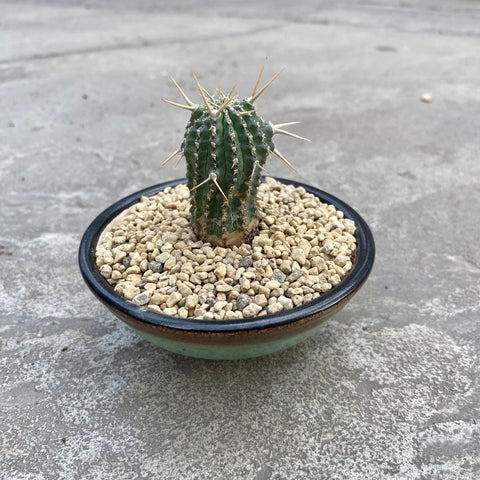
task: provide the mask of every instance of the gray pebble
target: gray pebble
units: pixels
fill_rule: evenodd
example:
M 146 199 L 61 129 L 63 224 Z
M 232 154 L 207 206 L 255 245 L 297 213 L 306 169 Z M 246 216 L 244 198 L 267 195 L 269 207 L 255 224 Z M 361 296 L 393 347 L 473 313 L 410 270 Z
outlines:
M 252 258 L 247 256 L 243 256 L 240 261 L 239 263 L 239 267 L 249 268 L 250 267 L 253 265 L 253 260 Z
M 164 265 L 161 263 L 156 261 L 152 261 L 148 263 L 150 270 L 152 270 L 153 273 L 162 273 Z
M 286 276 L 283 272 L 277 271 L 278 272 L 274 272 L 271 278 L 271 280 L 275 280 L 279 282 L 281 284 L 285 282 Z
M 185 297 L 181 299 L 178 303 L 178 305 L 180 308 L 185 306 L 186 302 L 186 298 Z
M 236 302 L 236 306 L 237 310 L 242 310 L 250 304 L 250 298 L 248 295 L 244 294 L 241 294 L 237 297 Z
M 209 297 L 205 300 L 205 304 L 209 305 L 209 307 L 213 307 L 214 306 L 216 302 L 215 298 Z
M 128 256 L 127 256 L 123 258 L 122 263 L 125 268 L 129 268 L 131 265 L 131 258 Z
M 234 264 L 235 258 L 233 257 L 226 257 L 223 261 L 225 264 L 232 265 Z
M 142 292 L 134 297 L 132 302 L 138 305 L 144 305 L 148 303 L 151 295 L 150 292 Z
M 295 270 L 293 270 L 291 274 L 287 277 L 287 280 L 290 282 L 294 282 L 300 278 L 303 274 L 303 273 L 301 270 L 297 269 Z

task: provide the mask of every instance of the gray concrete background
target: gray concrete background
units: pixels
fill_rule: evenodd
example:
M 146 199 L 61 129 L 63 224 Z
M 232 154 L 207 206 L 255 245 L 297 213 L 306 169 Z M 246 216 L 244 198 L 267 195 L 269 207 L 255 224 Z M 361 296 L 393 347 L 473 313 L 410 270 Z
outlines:
M 158 2 L 133 0 L 92 2 L 0 2 L 0 380 L 1 480 L 86 479 L 198 479 L 429 479 L 480 479 L 479 295 L 480 260 L 478 214 L 480 206 L 480 3 L 473 1 L 446 2 L 356 1 L 347 3 L 303 1 Z M 314 140 L 312 145 L 279 138 L 279 148 L 299 169 L 298 177 L 278 160 L 273 167 L 275 174 L 313 184 L 346 200 L 370 222 L 378 247 L 375 269 L 361 293 L 311 340 L 282 353 L 253 360 L 222 363 L 183 358 L 151 346 L 110 315 L 83 284 L 75 262 L 80 236 L 94 216 L 116 199 L 148 185 L 183 176 L 182 167 L 160 167 L 162 160 L 178 147 L 188 114 L 162 103 L 160 98 L 180 99 L 166 75 L 170 73 L 196 98 L 189 70 L 193 67 L 204 85 L 213 90 L 225 73 L 227 86 L 240 79 L 239 94 L 249 95 L 262 61 L 268 54 L 267 78 L 286 66 L 285 72 L 257 103 L 261 115 L 275 122 L 299 120 L 303 124 L 291 129 Z M 434 99 L 429 105 L 419 99 L 427 91 Z

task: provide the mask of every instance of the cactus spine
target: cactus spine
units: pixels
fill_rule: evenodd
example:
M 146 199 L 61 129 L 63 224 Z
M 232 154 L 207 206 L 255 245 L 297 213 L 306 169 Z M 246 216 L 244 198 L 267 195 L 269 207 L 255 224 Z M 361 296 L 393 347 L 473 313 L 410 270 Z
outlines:
M 168 158 L 165 163 L 178 154 L 185 157 L 187 165 L 187 185 L 191 192 L 191 220 L 194 230 L 199 238 L 212 244 L 225 246 L 238 245 L 252 238 L 258 227 L 258 213 L 256 197 L 265 163 L 271 152 L 293 167 L 276 148 L 272 140 L 274 134 L 278 133 L 306 140 L 280 128 L 299 122 L 277 125 L 264 121 L 257 113 L 253 104 L 279 74 L 274 77 L 257 93 L 257 89 L 263 72 L 264 64 L 251 97 L 240 101 L 235 93 L 224 94 L 219 88 L 214 96 L 210 95 L 198 82 L 197 78 L 192 74 L 203 100 L 204 105 L 196 105 L 191 102 L 176 82 L 171 79 L 188 105 L 182 105 L 165 100 L 166 102 L 191 111 L 191 116 L 188 122 L 181 147 Z

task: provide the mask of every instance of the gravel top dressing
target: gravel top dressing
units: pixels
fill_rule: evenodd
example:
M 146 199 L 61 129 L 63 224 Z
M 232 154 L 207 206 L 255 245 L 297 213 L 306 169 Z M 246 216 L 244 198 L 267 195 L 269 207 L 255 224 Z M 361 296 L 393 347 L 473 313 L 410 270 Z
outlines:
M 186 185 L 168 188 L 152 197 L 145 198 L 115 219 L 101 236 L 96 252 L 96 262 L 101 274 L 117 292 L 133 303 L 153 311 L 182 318 L 196 318 L 206 320 L 229 320 L 255 317 L 279 312 L 310 302 L 340 283 L 352 268 L 352 261 L 356 247 L 355 224 L 333 206 L 322 202 L 303 188 L 282 184 L 271 178 L 260 185 L 257 198 L 260 212 L 259 234 L 253 238 L 252 243 L 230 248 L 214 247 L 197 239 L 190 225 L 190 193 Z

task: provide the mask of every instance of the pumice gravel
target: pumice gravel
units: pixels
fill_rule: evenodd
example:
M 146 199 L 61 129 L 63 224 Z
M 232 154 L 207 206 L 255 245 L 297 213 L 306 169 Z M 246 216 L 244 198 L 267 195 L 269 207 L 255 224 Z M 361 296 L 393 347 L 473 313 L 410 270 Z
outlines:
M 267 177 L 258 189 L 259 231 L 250 244 L 230 247 L 216 247 L 197 239 L 190 225 L 190 192 L 186 185 L 171 186 L 151 197 L 142 197 L 138 203 L 117 217 L 102 234 L 96 249 L 96 263 L 101 274 L 116 292 L 135 304 L 155 312 L 182 318 L 193 318 L 205 320 L 229 320 L 257 317 L 275 313 L 308 303 L 339 284 L 350 272 L 356 247 L 355 224 L 332 205 L 326 204 L 303 188 L 284 184 Z

